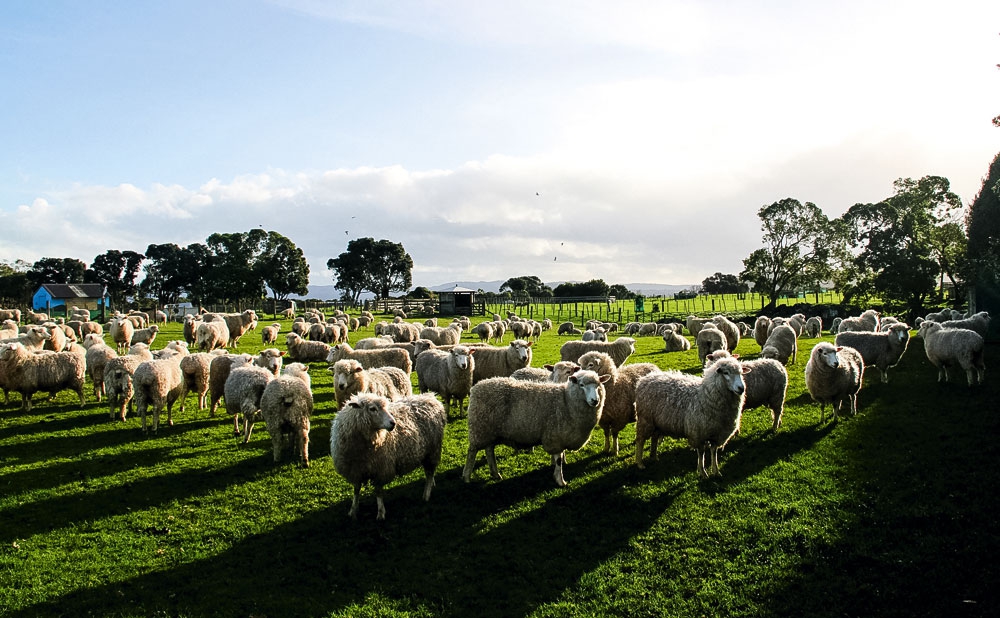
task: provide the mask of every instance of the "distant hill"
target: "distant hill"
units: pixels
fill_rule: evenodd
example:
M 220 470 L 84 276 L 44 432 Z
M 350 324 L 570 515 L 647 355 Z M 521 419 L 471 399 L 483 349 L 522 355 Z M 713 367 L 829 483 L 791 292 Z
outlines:
M 679 291 L 696 287 L 697 284 L 678 285 L 674 284 L 644 283 L 628 283 L 624 286 L 634 293 L 650 296 L 671 296 Z M 454 281 L 430 287 L 427 289 L 437 292 L 451 289 L 458 286 L 474 290 L 482 290 L 486 292 L 499 293 L 500 287 L 505 280 L 496 280 L 494 281 Z M 291 295 L 290 298 L 295 299 L 311 298 L 325 300 L 338 300 L 341 292 L 332 285 L 310 285 L 308 296 Z M 565 281 L 545 282 L 553 289 Z M 362 295 L 362 299 L 369 299 L 374 296 L 367 293 Z

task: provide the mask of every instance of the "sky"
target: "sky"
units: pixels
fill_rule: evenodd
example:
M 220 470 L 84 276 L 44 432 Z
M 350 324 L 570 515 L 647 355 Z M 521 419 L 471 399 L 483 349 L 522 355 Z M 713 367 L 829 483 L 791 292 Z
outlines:
M 351 238 L 370 237 L 401 243 L 413 259 L 413 286 L 536 275 L 544 281 L 604 279 L 608 283 L 696 284 L 716 272 L 739 274 L 749 253 L 762 245 L 759 208 L 787 197 L 814 203 L 832 218 L 854 205 L 889 198 L 896 178 L 943 175 L 966 204 L 973 200 L 1000 145 L 1000 130 L 989 122 L 1000 110 L 1000 3 L 995 0 L 798 2 L 526 0 L 345 1 L 275 0 L 137 2 L 9 0 L 0 5 L 0 260 L 73 257 L 88 263 L 108 249 L 143 251 L 151 243 L 195 244 L 215 232 L 242 232 L 258 227 L 283 233 L 305 252 L 313 286 L 334 283 L 325 262 L 345 251 Z

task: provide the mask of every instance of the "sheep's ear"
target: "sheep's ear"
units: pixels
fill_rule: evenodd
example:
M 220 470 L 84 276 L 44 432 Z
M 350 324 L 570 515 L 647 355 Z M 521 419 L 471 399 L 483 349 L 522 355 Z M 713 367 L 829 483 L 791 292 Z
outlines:
M 364 369 L 363 367 L 359 366 L 353 370 L 353 372 L 358 373 L 362 372 Z
M 284 356 L 286 353 L 286 351 L 280 351 L 279 354 L 279 356 Z
M 356 400 L 352 398 L 352 399 L 348 401 L 347 406 L 359 409 L 361 408 L 360 403 Z
M 605 383 L 610 380 L 611 376 L 612 375 L 606 374 L 605 375 L 601 375 L 599 376 L 599 380 L 601 383 Z
M 741 373 L 745 375 L 751 372 L 751 367 L 749 366 L 743 365 L 741 368 Z
M 732 354 L 732 358 L 737 359 L 741 358 L 740 357 L 740 355 L 738 354 Z
M 838 352 L 843 350 L 843 346 L 837 346 L 836 348 L 835 346 L 835 351 L 837 351 Z
M 551 371 L 553 370 L 554 366 L 550 364 L 546 364 L 542 366 L 546 369 L 546 370 Z
M 468 351 L 468 353 L 470 356 L 474 354 L 475 352 L 475 348 L 469 348 Z
M 532 346 L 534 342 L 528 342 L 527 345 L 527 347 L 531 347 Z
M 569 381 L 575 384 L 578 383 L 578 378 L 574 375 L 570 375 L 569 377 Z

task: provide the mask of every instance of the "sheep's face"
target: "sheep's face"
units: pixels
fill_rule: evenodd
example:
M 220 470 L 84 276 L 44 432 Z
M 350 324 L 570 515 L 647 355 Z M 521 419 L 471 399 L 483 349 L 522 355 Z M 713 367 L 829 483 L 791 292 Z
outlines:
M 545 368 L 552 372 L 551 381 L 557 383 L 562 383 L 567 382 L 572 375 L 582 368 L 578 365 L 569 361 L 561 361 L 553 365 L 545 365 Z
M 569 377 L 568 381 L 572 387 L 579 388 L 583 393 L 585 400 L 590 407 L 596 407 L 602 403 L 605 394 L 603 383 L 609 381 L 610 375 L 598 376 L 595 372 L 584 370 Z
M 926 338 L 930 334 L 942 329 L 941 324 L 936 322 L 930 321 L 925 321 L 920 324 L 919 330 L 919 334 L 922 338 Z
M 728 390 L 738 395 L 742 395 L 745 391 L 745 384 L 743 376 L 751 371 L 751 368 L 742 365 L 735 359 L 727 358 L 723 358 L 711 365 L 710 371 L 706 371 L 706 380 L 712 372 L 722 378 Z
M 469 366 L 472 352 L 468 349 L 453 348 L 451 351 L 451 355 L 456 366 L 462 370 L 466 370 Z
M 282 358 L 285 353 L 274 348 L 270 348 L 260 352 L 254 361 L 256 365 L 266 369 L 274 375 L 277 376 L 280 372 L 282 365 Z
M 515 350 L 518 355 L 518 357 L 522 362 L 526 364 L 530 363 L 531 357 L 530 347 L 532 343 L 521 341 L 517 341 L 511 342 L 510 346 Z
M 838 354 L 838 348 L 828 344 L 826 345 L 819 345 L 814 350 L 814 355 L 817 359 L 817 362 L 834 369 L 839 368 L 840 360 Z

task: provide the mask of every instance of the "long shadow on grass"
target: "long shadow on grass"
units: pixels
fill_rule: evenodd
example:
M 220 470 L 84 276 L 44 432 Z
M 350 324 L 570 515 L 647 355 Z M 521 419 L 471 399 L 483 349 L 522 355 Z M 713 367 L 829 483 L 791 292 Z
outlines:
M 630 539 L 646 530 L 671 504 L 687 483 L 656 481 L 657 473 L 644 476 L 641 492 L 635 489 L 635 470 L 612 470 L 590 482 L 555 490 L 548 468 L 496 483 L 462 484 L 458 468 L 441 475 L 430 503 L 420 501 L 422 480 L 405 483 L 386 493 L 387 522 L 375 522 L 374 498 L 366 492 L 357 523 L 346 517 L 350 498 L 343 496 L 328 507 L 312 512 L 267 533 L 250 537 L 218 555 L 74 593 L 14 612 L 10 616 L 42 616 L 63 614 L 68 606 L 78 614 L 262 615 L 291 617 L 325 615 L 362 605 L 374 596 L 414 611 L 423 610 L 435 616 L 526 616 L 542 604 L 554 601 L 583 576 L 626 548 Z

